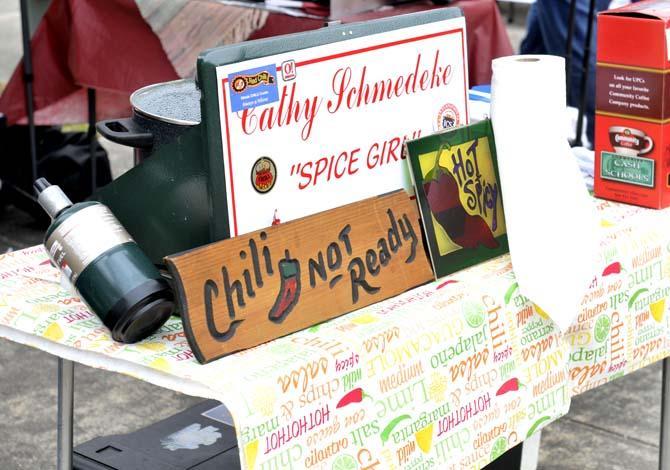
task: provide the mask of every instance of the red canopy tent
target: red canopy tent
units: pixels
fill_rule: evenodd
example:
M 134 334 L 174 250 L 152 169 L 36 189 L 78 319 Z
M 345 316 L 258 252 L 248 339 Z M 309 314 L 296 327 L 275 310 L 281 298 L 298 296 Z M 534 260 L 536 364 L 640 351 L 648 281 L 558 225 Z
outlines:
M 43 125 L 87 122 L 87 87 L 97 91 L 97 119 L 120 117 L 130 113 L 128 97 L 134 90 L 150 84 L 192 76 L 198 53 L 204 48 L 216 46 L 230 39 L 229 31 L 234 31 L 236 40 L 253 39 L 322 27 L 324 21 L 263 12 L 206 1 L 189 1 L 169 18 L 155 16 L 145 4 L 150 0 L 53 0 L 31 41 L 34 73 L 35 123 Z M 490 82 L 492 58 L 512 54 L 512 48 L 494 0 L 462 0 L 451 3 L 463 10 L 466 19 L 470 81 L 472 85 Z M 18 65 L 0 99 L 0 111 L 6 115 L 9 124 L 26 123 L 26 116 L 22 68 Z M 348 22 L 406 13 L 436 7 L 429 2 L 420 2 L 358 15 L 342 20 Z

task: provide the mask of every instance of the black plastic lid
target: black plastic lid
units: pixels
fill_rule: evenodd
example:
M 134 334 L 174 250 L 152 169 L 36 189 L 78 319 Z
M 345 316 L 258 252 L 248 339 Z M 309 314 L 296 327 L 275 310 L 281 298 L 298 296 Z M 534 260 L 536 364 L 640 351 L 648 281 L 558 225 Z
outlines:
M 118 301 L 105 317 L 105 323 L 111 331 L 113 339 L 125 343 L 134 343 L 146 338 L 158 330 L 165 323 L 175 310 L 173 293 L 168 283 L 162 279 L 152 279 L 145 282 L 125 295 L 122 299 Z
M 51 184 L 44 178 L 42 177 L 37 179 L 34 183 L 34 191 L 35 189 L 36 194 L 40 194 L 47 188 L 51 186 Z

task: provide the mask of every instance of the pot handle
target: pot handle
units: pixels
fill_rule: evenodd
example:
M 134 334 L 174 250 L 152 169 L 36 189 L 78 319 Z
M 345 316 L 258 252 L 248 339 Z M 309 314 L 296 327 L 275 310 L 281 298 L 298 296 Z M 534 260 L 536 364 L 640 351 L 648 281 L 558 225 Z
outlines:
M 141 127 L 131 118 L 124 118 L 120 119 L 105 120 L 97 123 L 96 127 L 99 133 L 110 141 L 126 146 L 143 149 L 150 149 L 153 145 L 154 137 L 152 133 Z

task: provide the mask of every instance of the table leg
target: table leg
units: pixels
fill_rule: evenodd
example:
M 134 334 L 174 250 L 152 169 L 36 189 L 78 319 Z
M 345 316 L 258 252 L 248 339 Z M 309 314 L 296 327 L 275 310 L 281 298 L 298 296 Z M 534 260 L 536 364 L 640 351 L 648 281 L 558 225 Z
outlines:
M 670 358 L 665 358 L 663 361 L 661 411 L 661 426 L 660 445 L 659 468 L 661 470 L 670 470 Z
M 530 437 L 523 441 L 522 455 L 521 458 L 520 470 L 536 470 L 538 466 L 540 445 L 542 430 L 536 432 Z
M 659 468 L 661 470 L 670 470 L 670 358 L 665 358 L 663 361 L 661 411 L 661 428 L 660 445 Z
M 31 182 L 33 182 L 38 178 L 37 167 L 37 144 L 34 113 L 34 81 L 32 61 L 30 20 L 29 16 L 27 0 L 20 0 L 20 6 L 23 44 L 23 75 L 25 90 L 25 103 L 28 123 L 29 145 L 31 164 Z
M 58 405 L 57 428 L 58 435 L 57 450 L 57 470 L 72 470 L 73 441 L 73 411 L 74 389 L 74 362 L 67 360 L 58 357 Z
M 96 142 L 97 144 L 96 133 L 96 90 L 93 88 L 87 88 L 88 114 L 88 125 L 87 136 L 89 143 L 89 156 L 91 164 L 91 194 L 95 193 L 97 189 L 97 149 Z

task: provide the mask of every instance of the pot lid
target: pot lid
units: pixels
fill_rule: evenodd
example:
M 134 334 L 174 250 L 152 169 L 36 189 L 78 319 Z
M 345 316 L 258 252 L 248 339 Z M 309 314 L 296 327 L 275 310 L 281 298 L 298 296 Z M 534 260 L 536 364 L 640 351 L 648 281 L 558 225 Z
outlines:
M 174 81 L 155 84 L 138 89 L 130 97 L 130 103 L 135 111 L 147 117 L 174 124 L 191 126 L 201 123 L 200 98 L 201 94 L 192 79 L 182 79 Z

